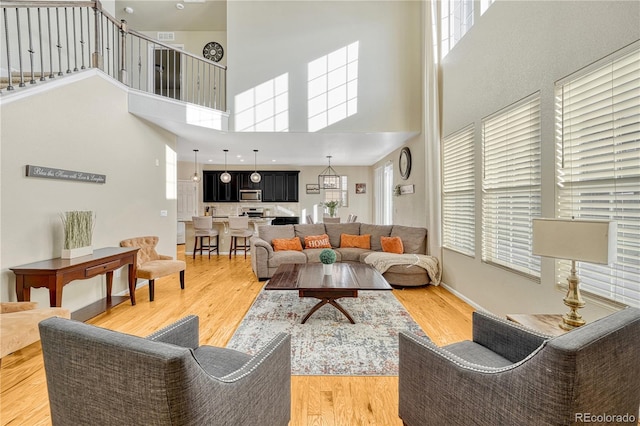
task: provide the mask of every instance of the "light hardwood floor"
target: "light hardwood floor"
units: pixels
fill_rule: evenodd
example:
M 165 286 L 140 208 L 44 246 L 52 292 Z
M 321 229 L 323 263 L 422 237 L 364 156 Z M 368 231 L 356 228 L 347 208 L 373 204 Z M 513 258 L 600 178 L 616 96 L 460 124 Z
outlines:
M 187 267 L 185 290 L 180 290 L 177 274 L 156 281 L 155 302 L 149 303 L 147 286 L 136 290 L 137 306 L 132 306 L 126 302 L 89 321 L 91 324 L 140 336 L 145 336 L 188 314 L 197 314 L 200 318 L 200 344 L 225 346 L 265 283 L 257 281 L 251 270 L 250 259 L 238 256 L 230 260 L 227 256 L 197 257 L 186 256 Z M 397 414 L 398 404 L 398 377 L 306 376 L 292 376 L 292 413 L 291 426 L 306 425 L 378 425 L 389 426 L 402 424 Z M 50 425 L 49 406 L 40 343 L 38 342 L 2 359 L 0 373 L 0 421 L 2 425 Z M 392 291 L 436 344 L 441 345 L 471 338 L 471 307 L 441 287 L 425 287 Z M 184 246 L 178 246 L 178 256 L 184 259 Z

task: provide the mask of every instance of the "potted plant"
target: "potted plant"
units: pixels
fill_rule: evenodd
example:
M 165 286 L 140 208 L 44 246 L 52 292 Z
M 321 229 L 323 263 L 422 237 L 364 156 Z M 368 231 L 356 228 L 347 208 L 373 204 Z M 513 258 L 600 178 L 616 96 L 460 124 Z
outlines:
M 336 254 L 334 250 L 330 249 L 324 249 L 320 252 L 319 259 L 323 266 L 323 271 L 325 275 L 331 275 L 333 271 L 333 265 L 336 260 Z
M 328 209 L 329 216 L 331 217 L 335 217 L 337 213 L 337 208 L 339 205 L 339 201 L 329 201 L 322 204 Z
M 62 258 L 69 259 L 90 254 L 93 252 L 92 247 L 92 235 L 94 223 L 93 211 L 68 211 L 61 215 L 63 225 L 64 241 L 62 253 Z

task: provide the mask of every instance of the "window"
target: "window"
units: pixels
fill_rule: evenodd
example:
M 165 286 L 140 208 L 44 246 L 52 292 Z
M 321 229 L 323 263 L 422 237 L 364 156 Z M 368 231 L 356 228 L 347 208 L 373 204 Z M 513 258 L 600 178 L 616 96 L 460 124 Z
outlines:
M 474 143 L 474 126 L 471 125 L 443 139 L 443 246 L 447 248 L 472 256 L 475 254 L 475 202 Z
M 582 289 L 610 299 L 640 307 L 640 46 L 638 42 L 630 47 L 571 76 L 556 84 L 557 200 L 557 216 L 565 218 L 614 220 L 618 223 L 617 246 L 617 261 L 610 266 L 579 262 L 578 269 Z M 557 268 L 558 282 L 564 282 L 569 273 L 570 261 L 558 261 Z
M 386 166 L 375 168 L 375 193 L 374 197 L 375 207 L 375 223 L 378 224 L 387 225 L 392 224 L 392 214 L 393 204 L 392 200 L 393 188 L 393 164 L 390 162 L 385 165 Z
M 329 189 L 325 190 L 324 195 L 324 202 L 335 201 L 339 201 L 339 207 L 348 207 L 348 181 L 347 176 L 340 176 L 340 185 L 339 189 Z
M 440 2 L 441 12 L 440 14 L 441 18 L 441 56 L 444 57 L 466 33 L 473 25 L 473 0 L 444 0 Z
M 480 0 L 480 14 L 483 15 L 489 7 L 493 4 L 495 0 Z
M 482 203 L 483 214 L 482 223 L 482 261 L 507 268 L 540 279 L 540 258 L 531 254 L 532 219 L 540 216 L 540 99 L 538 93 L 483 119 L 482 124 L 483 152 Z

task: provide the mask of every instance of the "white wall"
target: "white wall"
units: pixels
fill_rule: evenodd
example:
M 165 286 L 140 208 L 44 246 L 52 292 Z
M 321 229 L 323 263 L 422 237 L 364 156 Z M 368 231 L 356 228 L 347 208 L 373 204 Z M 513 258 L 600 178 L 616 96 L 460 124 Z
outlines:
M 229 109 L 234 110 L 234 96 L 283 74 L 288 72 L 289 90 L 289 131 L 307 131 L 307 67 L 309 62 L 355 42 L 359 42 L 358 83 L 358 113 L 327 128 L 323 131 L 397 131 L 420 130 L 420 124 L 420 72 L 421 2 L 407 1 L 240 1 L 228 2 L 227 39 L 229 50 L 228 99 Z
M 541 285 L 522 276 L 481 263 L 481 119 L 536 91 L 540 91 L 542 120 L 541 126 L 542 144 L 542 216 L 554 217 L 555 194 L 554 161 L 554 82 L 587 65 L 640 38 L 640 2 L 628 2 L 498 1 L 491 6 L 485 14 L 477 19 L 474 26 L 442 62 L 443 116 L 443 136 L 448 135 L 471 123 L 475 123 L 476 157 L 476 255 L 474 259 L 444 249 L 444 282 L 481 306 L 497 314 L 516 313 L 564 313 L 567 309 L 562 302 L 563 294 L 555 288 L 554 267 L 553 260 L 543 259 Z M 586 308 L 581 311 L 588 320 L 605 314 L 612 309 L 588 300 Z
M 84 71 L 87 78 L 69 85 L 57 81 L 49 91 L 34 94 L 9 103 L 3 100 L 1 121 L 2 153 L 1 161 L 0 266 L 0 301 L 15 300 L 15 276 L 8 268 L 19 265 L 60 256 L 62 247 L 61 213 L 70 210 L 93 210 L 96 214 L 93 247 L 118 246 L 120 240 L 134 236 L 155 235 L 160 237 L 158 252 L 176 256 L 176 201 L 166 197 L 166 148 L 175 149 L 175 136 L 127 113 L 127 89 L 98 75 L 99 71 Z M 76 281 L 64 287 L 62 305 L 73 311 L 105 297 L 105 277 L 101 276 L 88 280 Z M 26 164 L 103 174 L 107 176 L 105 185 L 25 177 Z M 47 289 L 32 289 L 32 299 L 44 306 L 49 306 Z M 126 289 L 126 267 L 119 277 L 114 277 L 114 294 Z M 160 210 L 167 210 L 168 217 L 160 217 Z

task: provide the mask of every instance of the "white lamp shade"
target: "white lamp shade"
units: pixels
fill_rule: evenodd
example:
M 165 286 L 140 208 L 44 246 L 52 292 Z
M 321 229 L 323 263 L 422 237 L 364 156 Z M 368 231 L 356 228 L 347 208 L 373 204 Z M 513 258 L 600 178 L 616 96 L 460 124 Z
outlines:
M 532 253 L 540 256 L 601 264 L 608 264 L 616 261 L 617 251 L 617 223 L 608 221 L 557 219 L 544 219 L 533 219 L 533 236 Z

